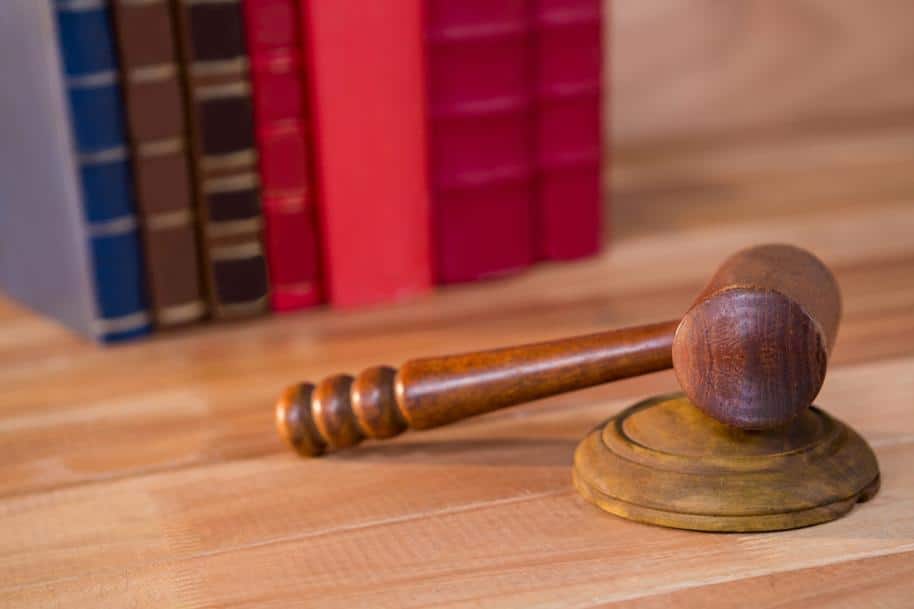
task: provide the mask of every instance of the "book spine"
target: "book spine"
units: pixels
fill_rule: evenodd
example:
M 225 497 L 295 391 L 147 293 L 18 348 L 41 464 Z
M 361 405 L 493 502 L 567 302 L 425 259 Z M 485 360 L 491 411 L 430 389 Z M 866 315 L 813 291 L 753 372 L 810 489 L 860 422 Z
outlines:
M 193 207 L 192 187 L 188 165 L 182 85 L 179 78 L 170 0 L 115 0 L 113 5 L 124 93 L 136 197 L 145 256 L 147 284 L 155 322 L 158 327 L 176 326 L 201 319 L 207 313 L 199 274 L 199 261 Z
M 263 223 L 261 209 L 248 61 L 240 0 L 175 0 L 179 47 L 186 92 L 191 164 L 199 226 L 204 279 L 212 315 L 217 318 L 230 318 L 256 315 L 267 311 L 269 286 L 261 236 Z
M 404 298 L 429 290 L 431 282 L 429 207 L 426 161 L 425 103 L 423 78 L 421 0 L 314 0 L 303 3 L 303 29 L 306 46 L 306 68 L 315 135 L 316 170 L 326 284 L 330 302 L 337 306 L 358 306 Z
M 601 188 L 601 103 L 602 53 L 601 0 L 532 0 L 536 37 L 536 96 L 537 100 L 536 141 L 539 186 L 536 217 L 538 253 L 541 258 L 560 260 L 579 258 L 595 254 L 601 249 L 604 227 L 602 223 L 603 207 Z
M 322 301 L 315 208 L 309 163 L 310 138 L 305 103 L 297 0 L 245 0 L 244 5 L 248 53 L 251 60 L 256 141 L 259 153 L 259 163 L 265 226 L 265 242 L 271 286 L 271 304 L 274 311 L 289 311 L 315 305 Z
M 147 310 L 142 257 L 138 233 L 119 79 L 108 3 L 103 0 L 55 0 L 58 33 L 64 68 L 72 128 L 79 168 L 85 225 L 90 242 L 97 313 L 94 332 L 98 339 L 108 342 L 123 340 L 149 333 L 150 317 Z
M 534 123 L 531 75 L 532 57 L 532 30 L 526 0 L 425 0 L 427 83 L 430 112 L 430 159 L 437 251 L 436 269 L 438 282 L 446 283 L 475 280 L 505 274 L 526 267 L 534 262 L 533 215 L 535 176 L 533 132 Z

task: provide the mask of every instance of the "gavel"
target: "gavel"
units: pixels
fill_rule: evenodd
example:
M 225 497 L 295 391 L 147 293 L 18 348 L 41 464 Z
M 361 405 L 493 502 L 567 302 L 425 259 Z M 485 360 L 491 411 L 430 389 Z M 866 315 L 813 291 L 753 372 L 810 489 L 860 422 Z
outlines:
M 303 457 L 354 446 L 366 438 L 386 439 L 409 429 L 429 429 L 510 406 L 672 367 L 684 393 L 700 410 L 729 426 L 746 430 L 765 430 L 784 426 L 808 408 L 820 390 L 835 340 L 841 309 L 840 293 L 834 277 L 824 264 L 807 251 L 789 245 L 762 245 L 738 252 L 726 260 L 681 319 L 551 341 L 463 354 L 409 360 L 398 370 L 386 366 L 370 367 L 354 377 L 338 373 L 315 384 L 301 383 L 286 388 L 276 406 L 276 425 L 281 436 Z

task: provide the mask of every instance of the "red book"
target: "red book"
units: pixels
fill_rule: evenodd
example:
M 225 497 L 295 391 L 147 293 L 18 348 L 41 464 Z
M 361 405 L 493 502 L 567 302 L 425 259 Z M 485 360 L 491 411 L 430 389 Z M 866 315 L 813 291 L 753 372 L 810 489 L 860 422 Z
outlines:
M 256 135 L 265 224 L 265 242 L 271 285 L 271 304 L 274 311 L 287 311 L 314 305 L 322 301 L 314 197 L 309 168 L 309 133 L 304 91 L 298 18 L 298 0 L 244 0 L 247 42 L 251 63 Z
M 312 0 L 302 3 L 310 97 L 315 126 L 316 162 L 325 275 L 330 302 L 339 306 L 355 306 L 394 300 L 426 291 L 431 285 L 429 206 L 426 167 L 425 101 L 422 56 L 421 0 Z
M 528 0 L 426 0 L 426 43 L 427 79 L 430 113 L 430 163 L 436 243 L 436 269 L 438 281 L 444 283 L 474 280 L 504 274 L 528 266 L 534 261 L 533 210 L 535 191 L 535 158 L 531 71 L 534 50 Z
M 536 64 L 535 73 L 537 97 L 536 128 L 537 163 L 539 167 L 537 205 L 537 241 L 539 257 L 549 259 L 570 259 L 588 256 L 600 251 L 603 234 L 601 184 L 601 83 L 602 55 L 601 32 L 601 0 L 531 0 L 536 30 Z

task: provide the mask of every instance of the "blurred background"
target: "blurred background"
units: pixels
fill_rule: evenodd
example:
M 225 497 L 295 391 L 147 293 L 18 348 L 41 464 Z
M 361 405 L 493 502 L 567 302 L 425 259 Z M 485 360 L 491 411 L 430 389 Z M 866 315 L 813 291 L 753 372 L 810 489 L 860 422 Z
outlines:
M 881 0 L 877 11 L 852 1 L 715 2 L 560 0 L 439 0 L 357 4 L 270 0 L 128 3 L 56 1 L 48 3 L 11 2 L 4 9 L 5 73 L 23 86 L 3 97 L 3 197 L 5 208 L 0 278 L 7 295 L 93 339 L 113 343 L 167 330 L 182 332 L 214 320 L 253 318 L 270 313 L 303 315 L 327 307 L 349 310 L 421 299 L 435 287 L 482 282 L 487 290 L 504 290 L 497 282 L 529 272 L 559 277 L 557 285 L 602 263 L 623 268 L 628 244 L 659 234 L 677 240 L 702 231 L 722 243 L 707 242 L 708 255 L 759 240 L 798 240 L 811 246 L 871 235 L 851 219 L 840 237 L 836 228 L 777 233 L 777 220 L 830 212 L 852 214 L 909 191 L 913 83 L 906 75 L 912 58 L 907 2 Z M 676 257 L 699 253 L 683 246 Z

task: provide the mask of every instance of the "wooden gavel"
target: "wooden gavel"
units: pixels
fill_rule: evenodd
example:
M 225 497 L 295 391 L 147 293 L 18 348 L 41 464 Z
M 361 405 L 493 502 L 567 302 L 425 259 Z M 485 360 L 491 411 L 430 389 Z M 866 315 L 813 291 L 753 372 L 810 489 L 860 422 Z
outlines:
M 384 366 L 368 368 L 355 377 L 339 373 L 316 384 L 302 383 L 288 387 L 277 402 L 276 421 L 280 435 L 304 457 L 357 445 L 364 438 L 389 438 L 409 429 L 428 429 L 517 404 L 673 367 L 683 391 L 695 405 L 721 422 L 744 429 L 767 429 L 788 423 L 810 405 L 822 386 L 842 307 L 837 283 L 827 267 L 807 251 L 788 245 L 763 245 L 739 252 L 726 260 L 682 319 L 539 343 L 464 354 L 411 360 L 397 370 Z

